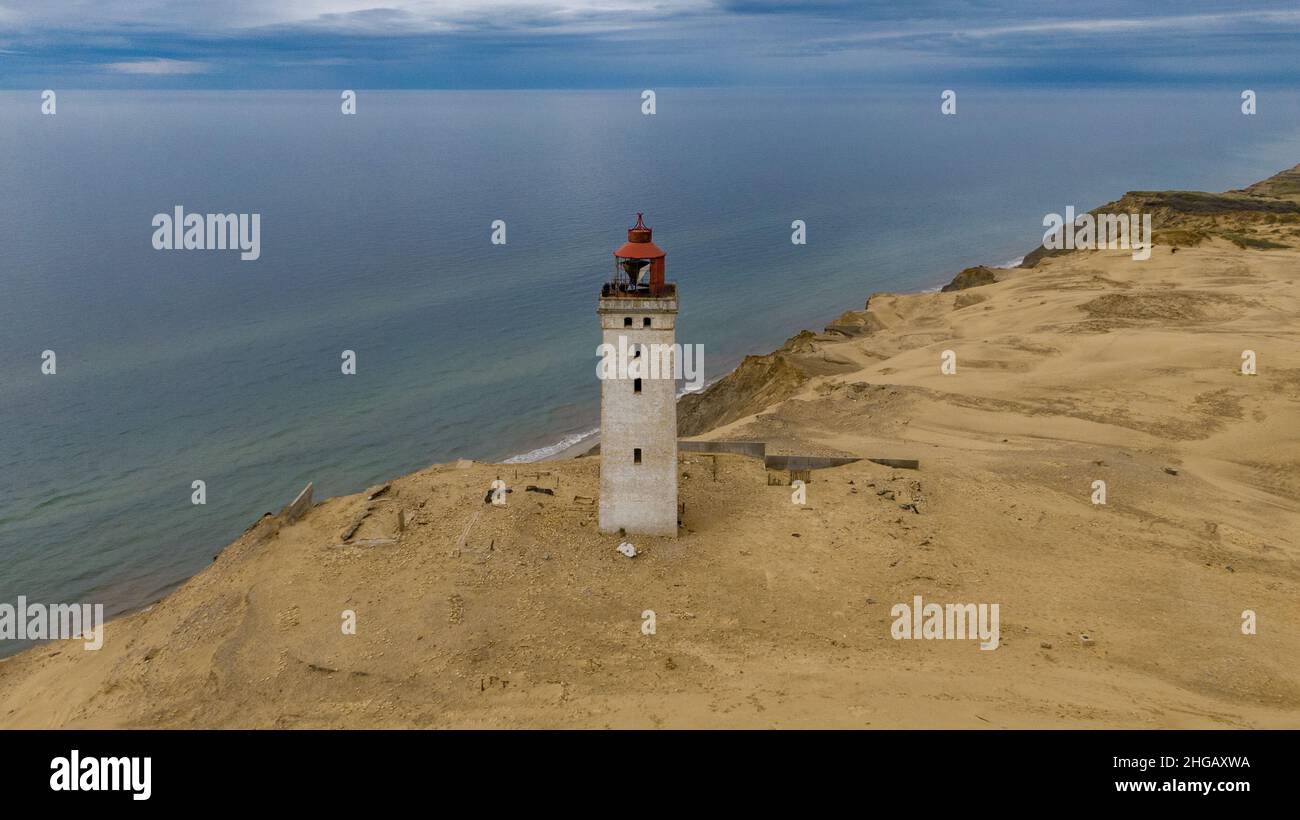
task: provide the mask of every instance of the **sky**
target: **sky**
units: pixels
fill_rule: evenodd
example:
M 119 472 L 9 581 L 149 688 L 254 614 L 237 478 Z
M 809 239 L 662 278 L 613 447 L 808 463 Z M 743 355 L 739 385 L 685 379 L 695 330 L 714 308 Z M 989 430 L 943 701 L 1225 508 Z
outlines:
M 206 88 L 221 89 L 430 88 L 642 88 L 696 86 L 854 86 L 876 83 L 1097 86 L 1134 85 L 1293 87 L 1300 82 L 1300 4 L 1296 0 L 1205 3 L 1198 0 L 1123 2 L 864 0 L 333 0 L 0 0 L 0 88 Z

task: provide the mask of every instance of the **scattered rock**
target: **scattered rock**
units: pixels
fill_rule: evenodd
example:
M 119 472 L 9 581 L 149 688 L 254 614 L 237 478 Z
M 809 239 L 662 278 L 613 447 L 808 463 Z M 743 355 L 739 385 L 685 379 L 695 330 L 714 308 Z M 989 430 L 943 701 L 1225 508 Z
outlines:
M 1170 475 L 1174 475 L 1175 476 L 1179 475 L 1179 470 L 1175 468 L 1169 467 L 1164 467 L 1164 472 Z
M 617 548 L 620 553 L 629 558 L 633 558 L 638 554 L 636 548 L 630 542 L 622 542 Z

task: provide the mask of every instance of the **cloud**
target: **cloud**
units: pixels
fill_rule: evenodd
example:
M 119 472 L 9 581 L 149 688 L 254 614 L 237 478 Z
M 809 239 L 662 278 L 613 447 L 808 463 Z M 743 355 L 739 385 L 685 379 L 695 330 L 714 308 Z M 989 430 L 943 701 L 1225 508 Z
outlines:
M 202 74 L 212 70 L 209 65 L 201 62 L 158 58 L 152 59 L 107 63 L 103 66 L 106 70 L 121 74 L 161 76 Z
M 1252 27 L 1244 30 L 1257 30 L 1264 25 L 1275 31 L 1288 27 L 1293 33 L 1300 24 L 1300 11 L 1274 11 L 1246 10 L 1219 14 L 1190 14 L 1150 17 L 1037 20 L 991 25 L 960 26 L 956 25 L 909 27 L 858 33 L 838 38 L 841 43 L 917 39 L 943 35 L 960 39 L 976 39 L 1026 35 L 1067 35 L 1108 37 L 1116 34 L 1133 32 L 1163 34 L 1224 32 L 1238 25 Z
M 310 30 L 335 30 L 365 36 L 385 34 L 405 36 L 479 30 L 538 30 L 595 22 L 633 26 L 639 21 L 668 19 L 716 8 L 713 0 L 465 0 L 253 0 L 228 0 L 198 5 L 189 0 L 97 0 L 93 3 L 42 2 L 21 4 L 0 0 L 0 30 L 78 30 L 143 32 L 179 29 L 198 35 L 248 35 L 259 31 Z
M 189 0 L 99 0 L 83 3 L 0 0 L 0 48 L 22 48 L 0 60 L 0 87 L 24 87 L 33 82 L 86 83 L 95 87 L 402 88 L 637 87 L 650 83 L 686 85 L 853 84 L 875 81 L 1055 82 L 1083 78 L 1124 78 L 1124 82 L 1300 82 L 1300 13 L 1293 0 L 1242 0 L 1226 11 L 1218 0 L 1152 0 L 1139 10 L 1128 0 L 1093 0 L 1046 14 L 1040 0 L 678 0 L 281 0 L 228 0 L 198 5 Z

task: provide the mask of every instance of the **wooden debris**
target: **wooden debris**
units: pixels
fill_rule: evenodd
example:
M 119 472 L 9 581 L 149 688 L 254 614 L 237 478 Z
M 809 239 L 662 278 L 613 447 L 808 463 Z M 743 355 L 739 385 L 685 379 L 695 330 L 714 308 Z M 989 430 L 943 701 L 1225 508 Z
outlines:
M 364 521 L 368 518 L 372 511 L 372 507 L 368 505 L 364 510 L 355 517 L 349 526 L 342 535 L 342 541 L 348 542 L 359 529 Z

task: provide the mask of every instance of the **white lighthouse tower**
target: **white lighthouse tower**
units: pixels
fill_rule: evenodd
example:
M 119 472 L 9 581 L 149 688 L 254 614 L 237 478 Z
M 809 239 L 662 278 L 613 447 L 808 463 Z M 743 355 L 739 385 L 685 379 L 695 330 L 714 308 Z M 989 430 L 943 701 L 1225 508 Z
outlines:
M 677 458 L 675 321 L 678 307 L 676 284 L 664 281 L 665 253 L 651 241 L 652 233 L 638 212 L 636 225 L 628 231 L 628 242 L 614 252 L 615 266 L 613 279 L 603 285 L 598 304 L 604 350 L 624 352 L 629 365 L 625 372 L 602 374 L 601 413 L 599 531 L 664 536 L 677 535 Z

